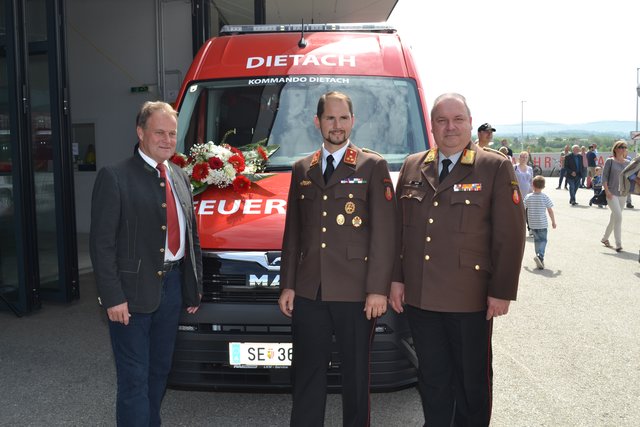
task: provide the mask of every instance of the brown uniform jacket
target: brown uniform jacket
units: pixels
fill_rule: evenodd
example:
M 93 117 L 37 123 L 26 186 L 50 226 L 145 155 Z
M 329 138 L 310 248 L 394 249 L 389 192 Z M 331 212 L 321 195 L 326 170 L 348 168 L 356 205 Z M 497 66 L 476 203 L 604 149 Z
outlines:
M 350 145 L 326 186 L 323 179 L 321 150 L 296 162 L 293 167 L 283 242 L 280 288 L 285 289 L 294 289 L 298 296 L 315 300 L 320 286 L 322 300 L 356 302 L 365 300 L 367 294 L 372 293 L 388 295 L 395 256 L 395 232 L 396 212 L 395 199 L 386 161 L 378 155 Z
M 486 309 L 487 296 L 515 301 L 525 241 L 525 221 L 523 204 L 512 164 L 503 156 L 479 149 L 475 144 L 469 144 L 456 164 L 442 183 L 438 184 L 438 155 L 436 149 L 411 155 L 404 162 L 397 185 L 399 220 L 401 227 L 401 256 L 397 258 L 394 270 L 394 281 L 405 282 L 405 303 L 431 311 L 448 312 L 472 312 Z

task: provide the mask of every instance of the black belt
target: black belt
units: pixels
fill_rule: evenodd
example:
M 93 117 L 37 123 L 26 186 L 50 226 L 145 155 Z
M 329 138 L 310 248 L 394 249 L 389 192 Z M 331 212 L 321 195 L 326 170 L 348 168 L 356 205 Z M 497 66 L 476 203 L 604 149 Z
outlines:
M 172 270 L 180 268 L 183 262 L 183 259 L 180 259 L 180 260 L 164 262 L 163 268 L 163 272 L 167 273 L 168 272 L 172 271 Z

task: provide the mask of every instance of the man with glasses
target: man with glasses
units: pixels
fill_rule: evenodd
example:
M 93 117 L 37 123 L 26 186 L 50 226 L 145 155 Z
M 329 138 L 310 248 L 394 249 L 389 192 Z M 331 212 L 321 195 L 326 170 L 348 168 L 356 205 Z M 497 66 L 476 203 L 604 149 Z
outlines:
M 582 175 L 583 165 L 582 155 L 580 153 L 580 145 L 572 145 L 572 153 L 566 156 L 564 165 L 566 170 L 566 180 L 569 184 L 570 204 L 573 206 L 579 204 L 576 200 L 576 195 Z

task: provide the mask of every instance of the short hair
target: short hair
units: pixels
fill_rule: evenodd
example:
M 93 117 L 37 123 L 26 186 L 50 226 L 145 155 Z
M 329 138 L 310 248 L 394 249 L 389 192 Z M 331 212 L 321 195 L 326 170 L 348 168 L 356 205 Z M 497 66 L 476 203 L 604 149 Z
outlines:
M 537 189 L 544 189 L 545 187 L 545 179 L 542 175 L 538 175 L 534 177 L 532 183 L 533 183 L 533 187 Z
M 177 120 L 178 114 L 174 108 L 169 104 L 163 101 L 146 101 L 142 106 L 136 118 L 136 126 L 145 129 L 149 117 L 155 112 L 162 111 L 173 116 Z
M 460 101 L 464 104 L 466 110 L 469 117 L 471 117 L 471 113 L 467 103 L 466 98 L 462 95 L 458 93 L 445 93 L 435 98 L 431 111 L 431 117 L 433 118 L 435 110 L 440 102 L 446 99 L 456 99 Z
M 354 114 L 353 111 L 353 106 L 352 101 L 349 96 L 341 92 L 335 91 L 331 91 L 322 95 L 318 100 L 316 116 L 319 118 L 321 118 L 324 112 L 326 100 L 332 98 L 344 101 L 347 103 L 352 118 Z

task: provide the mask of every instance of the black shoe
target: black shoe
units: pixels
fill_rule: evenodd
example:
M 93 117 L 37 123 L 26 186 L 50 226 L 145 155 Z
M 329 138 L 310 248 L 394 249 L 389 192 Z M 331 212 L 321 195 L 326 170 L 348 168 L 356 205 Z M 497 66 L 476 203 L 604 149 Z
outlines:
M 589 204 L 590 208 L 592 205 L 592 201 L 590 201 Z
M 627 203 L 626 206 L 627 208 L 632 209 L 634 208 L 634 205 L 630 203 Z
M 556 189 L 560 189 L 562 187 L 559 186 L 557 187 L 556 188 Z

